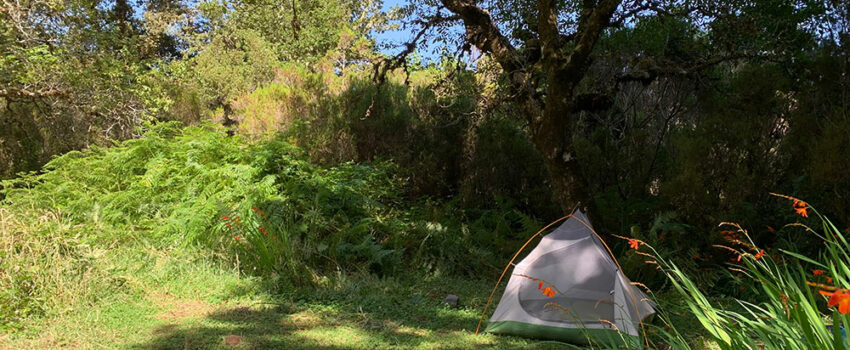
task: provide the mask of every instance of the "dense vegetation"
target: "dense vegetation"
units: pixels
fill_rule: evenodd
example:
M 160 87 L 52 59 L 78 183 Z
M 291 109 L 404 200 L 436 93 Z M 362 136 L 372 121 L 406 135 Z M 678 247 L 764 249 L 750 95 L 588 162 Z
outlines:
M 689 347 L 705 339 L 730 350 L 763 344 L 771 348 L 838 346 L 824 325 L 848 322 L 844 313 L 833 313 L 817 292 L 841 293 L 850 285 L 845 228 L 850 224 L 850 71 L 850 4 L 838 1 L 614 2 L 498 1 L 481 8 L 466 0 L 414 1 L 389 10 L 377 0 L 149 2 L 28 1 L 0 3 L 0 180 L 0 327 L 17 346 L 59 346 L 78 331 L 51 330 L 59 340 L 33 340 L 32 334 L 54 320 L 80 321 L 81 309 L 92 308 L 108 316 L 115 304 L 151 303 L 151 295 L 203 295 L 205 301 L 293 302 L 292 309 L 320 313 L 331 303 L 343 324 L 364 315 L 406 321 L 439 335 L 474 322 L 491 279 L 529 236 L 581 200 L 629 276 L 651 288 L 664 311 L 648 331 L 652 343 Z M 394 327 L 382 326 L 349 346 L 431 346 L 408 339 L 392 343 Z M 556 11 L 557 30 L 576 32 L 554 40 L 541 22 L 549 2 Z M 599 13 L 614 4 L 587 53 L 580 46 Z M 583 56 L 569 85 L 553 62 Z M 449 293 L 462 294 L 469 309 L 440 309 L 438 299 Z M 402 27 L 409 43 L 387 43 L 379 33 Z M 467 5 L 486 10 L 499 40 L 483 40 L 493 33 Z M 488 337 L 479 341 L 510 348 L 528 341 Z M 482 345 L 461 332 L 448 347 Z M 418 319 L 405 313 L 443 313 L 446 319 Z M 101 340 L 91 333 L 74 347 Z M 415 297 L 394 300 L 395 288 Z M 381 311 L 400 303 L 407 306 L 396 313 Z M 264 340 L 274 347 L 298 340 Z M 129 345 L 108 339 L 99 346 Z M 164 347 L 138 338 L 139 346 Z M 741 227 L 717 226 L 722 222 L 739 222 Z M 204 339 L 198 347 L 221 345 Z M 288 314 L 277 310 L 259 319 Z M 688 331 L 670 324 L 694 324 Z M 805 217 L 791 209 L 810 208 Z

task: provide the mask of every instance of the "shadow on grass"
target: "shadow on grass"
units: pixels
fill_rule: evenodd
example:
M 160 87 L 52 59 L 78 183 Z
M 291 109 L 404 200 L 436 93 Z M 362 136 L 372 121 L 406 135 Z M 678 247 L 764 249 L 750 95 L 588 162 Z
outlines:
M 461 349 L 498 346 L 519 347 L 528 342 L 515 338 L 500 338 L 473 335 L 478 309 L 451 309 L 441 304 L 440 299 L 432 296 L 433 292 L 408 292 L 365 287 L 358 290 L 339 290 L 332 299 L 328 292 L 314 300 L 284 301 L 274 304 L 270 303 L 217 309 L 198 318 L 171 320 L 155 329 L 146 342 L 130 346 L 135 349 L 323 349 L 424 348 Z

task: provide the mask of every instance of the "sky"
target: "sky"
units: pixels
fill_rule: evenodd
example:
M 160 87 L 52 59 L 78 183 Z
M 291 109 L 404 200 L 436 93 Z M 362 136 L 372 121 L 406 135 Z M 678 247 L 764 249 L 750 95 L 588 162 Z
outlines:
M 390 31 L 382 33 L 378 33 L 375 36 L 376 39 L 383 42 L 391 41 L 394 42 L 403 42 L 407 40 L 412 36 L 412 32 L 408 30 L 399 30 L 395 31 Z M 385 12 L 389 11 L 392 7 L 403 5 L 409 1 L 403 0 L 384 0 L 383 6 L 382 10 Z
M 402 29 L 380 33 L 374 33 L 374 36 L 379 45 L 389 43 L 398 45 L 411 40 L 414 35 L 415 28 Z M 429 42 L 421 43 L 420 48 L 415 52 L 425 61 L 436 61 L 439 57 L 437 49 L 439 45 L 429 45 Z M 410 0 L 384 0 L 383 7 L 383 11 L 387 11 L 396 6 L 402 6 L 407 4 Z M 385 48 L 382 47 L 380 51 L 390 56 L 398 53 L 401 49 Z

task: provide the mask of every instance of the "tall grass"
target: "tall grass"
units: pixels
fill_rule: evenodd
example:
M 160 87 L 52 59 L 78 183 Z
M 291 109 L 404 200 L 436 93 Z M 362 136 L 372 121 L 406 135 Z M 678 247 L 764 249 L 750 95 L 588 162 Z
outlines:
M 122 289 L 121 277 L 110 274 L 109 267 L 97 263 L 106 252 L 104 248 L 90 245 L 80 238 L 80 227 L 71 223 L 67 214 L 59 210 L 32 210 L 25 213 L 0 206 L 0 331 L 20 328 L 22 322 L 31 317 L 41 315 L 48 310 L 63 310 L 80 303 L 96 301 L 106 290 Z
M 751 300 L 736 300 L 738 308 L 723 308 L 713 304 L 706 294 L 707 286 L 699 286 L 673 262 L 660 256 L 654 256 L 656 262 L 669 279 L 674 289 L 682 298 L 685 305 L 720 349 L 846 349 L 842 328 L 848 328 L 850 317 L 825 306 L 825 298 L 818 292 L 825 291 L 845 290 L 850 284 L 850 244 L 840 230 L 829 220 L 801 201 L 786 196 L 794 202 L 796 208 L 801 208 L 798 203 L 802 204 L 820 225 L 820 232 L 812 228 L 799 223 L 790 225 L 800 227 L 805 234 L 816 236 L 824 242 L 823 253 L 815 259 L 789 251 L 770 253 L 756 246 L 745 229 L 736 224 L 724 223 L 733 229 L 729 231 L 730 245 L 718 247 L 732 251 L 741 258 L 728 266 L 734 275 L 739 275 L 742 288 L 751 293 Z M 668 323 L 661 334 L 662 342 L 668 343 L 674 348 L 691 348 L 684 340 L 682 330 Z M 654 248 L 647 246 L 650 251 L 657 253 Z M 662 321 L 670 320 L 662 314 Z

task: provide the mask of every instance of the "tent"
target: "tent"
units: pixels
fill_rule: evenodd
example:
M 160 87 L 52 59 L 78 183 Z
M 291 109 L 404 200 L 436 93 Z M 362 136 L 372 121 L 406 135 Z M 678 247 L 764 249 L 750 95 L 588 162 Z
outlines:
M 516 264 L 502 297 L 485 331 L 491 333 L 557 340 L 580 344 L 590 343 L 611 345 L 640 342 L 643 321 L 655 312 L 645 294 L 630 282 L 622 272 L 607 247 L 596 234 L 585 215 L 577 209 L 562 225 L 543 238 L 537 246 L 523 260 Z

